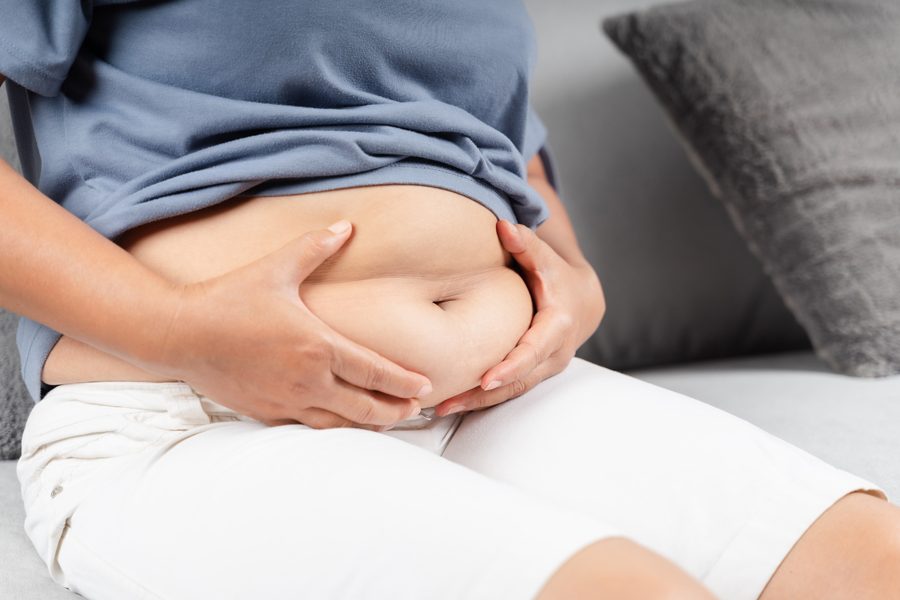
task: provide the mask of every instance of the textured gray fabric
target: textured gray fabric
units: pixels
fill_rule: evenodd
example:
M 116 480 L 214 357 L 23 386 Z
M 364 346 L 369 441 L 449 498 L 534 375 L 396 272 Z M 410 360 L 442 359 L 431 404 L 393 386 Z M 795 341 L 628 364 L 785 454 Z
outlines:
M 560 181 L 561 194 L 583 250 L 602 280 L 607 302 L 607 314 L 597 332 L 579 350 L 580 357 L 618 370 L 690 360 L 811 347 L 808 339 L 729 220 L 723 205 L 711 196 L 701 177 L 694 171 L 665 119 L 665 114 L 629 63 L 600 32 L 598 23 L 605 16 L 647 5 L 660 0 L 525 0 L 538 33 L 538 62 L 532 78 L 532 101 L 545 122 Z
M 883 376 L 900 372 L 900 7 L 895 0 L 756 0 L 749 2 L 695 0 L 606 20 L 605 31 L 630 58 L 663 103 L 743 235 L 810 336 L 818 354 L 839 372 L 860 376 Z
M 20 451 L 21 432 L 28 414 L 33 406 L 33 402 L 28 395 L 20 375 L 18 353 L 15 342 L 17 316 L 0 309 L 0 460 L 18 458 Z M 0 88 L 0 157 L 18 169 L 19 167 L 9 120 L 5 91 Z

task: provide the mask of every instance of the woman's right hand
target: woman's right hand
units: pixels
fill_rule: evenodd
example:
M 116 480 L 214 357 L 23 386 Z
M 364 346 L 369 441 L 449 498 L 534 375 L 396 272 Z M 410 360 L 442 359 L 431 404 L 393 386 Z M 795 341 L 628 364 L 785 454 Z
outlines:
M 309 232 L 265 257 L 219 277 L 181 287 L 178 308 L 163 334 L 153 370 L 183 381 L 202 394 L 242 414 L 271 425 L 299 422 L 315 428 L 358 426 L 377 430 L 419 413 L 417 398 L 431 392 L 427 377 L 407 370 L 346 338 L 317 318 L 303 303 L 298 292 L 300 283 L 348 240 L 352 227 L 347 221 L 341 221 L 326 229 Z

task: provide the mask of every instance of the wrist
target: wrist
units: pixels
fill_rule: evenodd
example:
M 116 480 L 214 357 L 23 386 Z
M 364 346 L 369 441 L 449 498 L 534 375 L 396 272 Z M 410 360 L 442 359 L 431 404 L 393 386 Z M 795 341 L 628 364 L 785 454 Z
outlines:
M 592 265 L 586 261 L 584 263 L 573 267 L 579 273 L 582 283 L 579 296 L 582 300 L 578 345 L 583 344 L 597 329 L 605 314 L 606 307 L 605 298 L 600 280 Z
M 125 329 L 129 334 L 121 344 L 126 359 L 146 370 L 178 380 L 178 363 L 173 358 L 171 350 L 172 340 L 178 326 L 176 323 L 183 306 L 185 286 L 174 284 L 160 277 L 141 298 L 134 308 L 134 322 Z

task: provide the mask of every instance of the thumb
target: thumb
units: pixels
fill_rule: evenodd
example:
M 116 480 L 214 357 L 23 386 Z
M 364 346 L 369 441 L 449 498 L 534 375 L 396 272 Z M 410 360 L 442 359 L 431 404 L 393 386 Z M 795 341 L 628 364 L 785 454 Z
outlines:
M 517 262 L 528 271 L 539 271 L 546 261 L 543 250 L 544 242 L 528 227 L 520 224 L 516 225 L 501 219 L 498 223 L 498 232 L 501 243 L 506 250 L 511 253 Z
M 305 279 L 326 260 L 338 251 L 349 238 L 353 227 L 347 220 L 340 220 L 327 228 L 308 232 L 290 242 L 277 251 L 272 258 L 277 260 L 280 279 L 290 286 L 294 288 Z

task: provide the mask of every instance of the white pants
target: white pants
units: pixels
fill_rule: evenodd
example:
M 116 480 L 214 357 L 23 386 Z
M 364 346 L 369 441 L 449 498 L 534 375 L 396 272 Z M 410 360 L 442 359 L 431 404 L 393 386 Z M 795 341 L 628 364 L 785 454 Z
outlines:
M 879 489 L 867 481 L 837 469 L 735 417 L 687 397 L 575 358 L 566 370 L 521 397 L 485 411 L 435 419 L 424 429 L 379 433 L 356 429 L 314 430 L 302 425 L 271 427 L 237 415 L 180 383 L 102 382 L 58 386 L 37 405 L 27 423 L 18 473 L 26 506 L 26 531 L 57 582 L 93 600 L 154 599 L 498 599 L 523 600 L 535 597 L 551 575 L 578 550 L 603 537 L 626 536 L 668 557 L 726 599 L 754 599 L 802 533 L 829 507 L 848 492 Z

